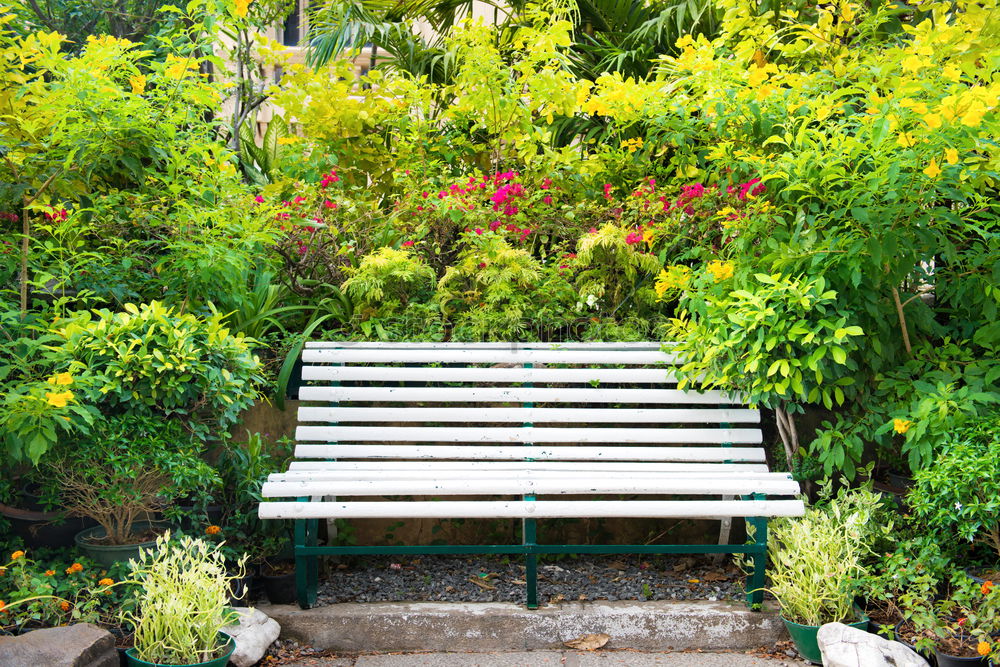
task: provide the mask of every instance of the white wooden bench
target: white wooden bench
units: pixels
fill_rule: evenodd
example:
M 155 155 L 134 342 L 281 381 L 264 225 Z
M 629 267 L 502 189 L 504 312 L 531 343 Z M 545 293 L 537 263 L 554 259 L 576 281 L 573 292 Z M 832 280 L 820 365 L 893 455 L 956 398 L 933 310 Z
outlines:
M 316 383 L 301 388 L 296 457 L 288 472 L 271 475 L 262 490 L 263 497 L 297 499 L 262 502 L 258 513 L 262 519 L 294 519 L 299 604 L 306 609 L 315 602 L 319 554 L 517 553 L 526 556 L 527 606 L 537 608 L 536 556 L 545 553 L 745 553 L 755 564 L 747 586 L 749 604 L 760 606 L 764 582 L 768 517 L 802 515 L 798 484 L 786 473 L 768 472 L 757 411 L 718 391 L 679 391 L 671 366 L 678 361 L 662 343 L 313 343 L 303 350 L 303 380 Z M 753 527 L 753 541 L 747 544 L 665 545 L 566 545 L 538 544 L 536 520 L 575 517 L 684 518 L 723 519 L 744 516 Z M 481 518 L 523 519 L 521 545 L 317 546 L 318 519 Z M 436 500 L 408 500 L 399 496 L 430 496 Z

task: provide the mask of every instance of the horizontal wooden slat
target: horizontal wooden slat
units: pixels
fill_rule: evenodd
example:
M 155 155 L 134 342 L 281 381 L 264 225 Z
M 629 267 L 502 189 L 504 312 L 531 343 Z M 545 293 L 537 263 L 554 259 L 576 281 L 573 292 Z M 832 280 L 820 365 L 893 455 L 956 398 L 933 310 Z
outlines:
M 354 458 L 382 459 L 511 460 L 533 459 L 537 460 L 644 461 L 680 461 L 719 462 L 732 461 L 765 462 L 766 458 L 763 449 L 758 447 L 675 447 L 659 446 L 651 447 L 605 446 L 598 447 L 584 446 L 496 446 L 486 447 L 474 445 L 371 445 L 337 444 L 319 445 L 299 444 L 295 450 L 295 456 L 301 458 L 347 459 Z
M 603 477 L 598 479 L 592 478 L 557 479 L 547 478 L 399 480 L 294 480 L 270 481 L 263 484 L 262 495 L 269 498 L 331 495 L 335 496 L 388 495 L 481 495 L 485 494 L 512 495 L 651 494 L 710 495 L 747 495 L 757 493 L 768 495 L 795 495 L 799 491 L 797 483 L 789 479 L 682 479 L 675 477 L 641 477 L 629 478 Z
M 581 404 L 593 403 L 718 405 L 741 403 L 740 397 L 728 395 L 718 391 L 699 392 L 670 389 L 617 389 L 538 387 L 435 387 L 431 388 L 411 387 L 301 387 L 300 399 L 308 401 L 357 402 L 456 402 L 473 403 L 496 402 L 570 403 Z
M 514 342 L 400 342 L 308 341 L 305 345 L 305 349 L 473 349 L 493 349 L 588 350 L 592 349 L 605 350 L 658 350 L 663 346 L 675 346 L 675 342 L 644 341 L 640 342 L 532 342 L 528 343 Z
M 586 518 L 593 517 L 616 518 L 702 518 L 800 516 L 804 513 L 804 506 L 801 500 L 771 500 L 731 501 L 704 500 L 686 501 L 635 501 L 542 500 L 538 501 L 420 501 L 398 502 L 264 502 L 260 504 L 259 515 L 261 519 L 354 518 L 392 518 L 396 519 L 419 518 Z
M 791 479 L 786 473 L 716 472 L 700 472 L 668 473 L 648 471 L 600 471 L 582 472 L 550 471 L 525 469 L 513 471 L 509 470 L 458 470 L 450 471 L 432 470 L 370 470 L 362 472 L 344 469 L 331 471 L 307 470 L 294 470 L 283 473 L 273 473 L 267 477 L 269 482 L 316 482 L 413 480 L 422 481 L 473 480 L 494 481 L 511 479 L 537 481 L 542 480 L 559 481 L 581 479 L 592 479 L 624 481 L 631 480 L 659 481 L 682 480 L 686 482 L 693 480 L 711 480 L 770 481 Z
M 531 350 L 506 348 L 500 349 L 387 349 L 358 348 L 320 349 L 311 348 L 303 350 L 302 359 L 304 363 L 533 363 L 605 365 L 623 364 L 628 365 L 673 364 L 681 361 L 679 356 L 654 350 Z
M 365 407 L 323 407 L 303 406 L 298 408 L 298 421 L 305 423 L 320 422 L 324 423 L 379 422 L 408 423 L 436 422 L 447 423 L 567 423 L 622 424 L 631 423 L 654 424 L 711 424 L 715 423 L 758 424 L 760 418 L 758 410 L 737 408 L 698 408 L 676 409 L 618 408 L 524 408 L 398 407 L 375 408 Z
M 441 382 L 512 383 L 532 382 L 539 383 L 590 384 L 595 382 L 641 384 L 676 384 L 677 378 L 675 374 L 663 368 L 557 368 L 485 367 L 456 367 L 340 366 L 317 366 L 305 365 L 302 370 L 302 380 L 313 381 Z
M 705 444 L 709 443 L 758 444 L 762 442 L 761 429 L 697 428 L 659 428 L 573 427 L 551 428 L 500 427 L 352 426 L 298 426 L 295 439 L 300 442 L 330 442 L 334 443 L 381 442 L 476 443 L 557 443 L 676 444 Z
M 319 474 L 331 471 L 336 471 L 355 476 L 369 474 L 416 474 L 424 477 L 439 474 L 473 474 L 477 473 L 519 475 L 522 471 L 535 473 L 544 472 L 560 475 L 584 474 L 593 472 L 630 474 L 667 473 L 756 475 L 761 474 L 788 474 L 784 473 L 769 473 L 766 463 L 697 463 L 631 462 L 603 461 L 599 462 L 579 461 L 437 461 L 433 460 L 401 461 L 380 459 L 365 461 L 294 461 L 289 464 L 289 474 Z

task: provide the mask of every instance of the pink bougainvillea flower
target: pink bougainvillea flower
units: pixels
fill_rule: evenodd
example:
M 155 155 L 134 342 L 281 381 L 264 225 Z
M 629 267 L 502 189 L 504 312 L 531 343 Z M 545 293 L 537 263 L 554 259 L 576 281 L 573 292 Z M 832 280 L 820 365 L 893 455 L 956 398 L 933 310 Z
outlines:
M 552 205 L 553 204 L 553 200 L 552 196 L 548 195 L 547 195 L 543 198 L 543 202 L 548 205 Z
M 588 233 L 591 234 L 595 234 L 599 231 L 595 228 L 593 227 L 589 229 Z
M 641 243 L 643 240 L 643 236 L 641 232 L 636 231 L 631 233 L 627 235 L 626 240 L 627 245 L 633 245 Z
M 546 177 L 546 178 L 543 179 L 543 183 L 540 187 L 541 189 L 546 190 L 551 188 L 553 182 L 552 179 Z
M 486 268 L 487 265 L 486 262 L 480 262 L 477 267 L 481 269 Z
M 411 247 L 415 244 L 413 240 L 409 240 L 402 243 L 403 248 L 404 247 Z
M 489 229 L 492 231 L 496 231 L 501 225 L 501 221 L 499 220 L 493 220 L 489 225 Z
M 256 203 L 264 203 L 265 201 L 264 197 L 262 195 L 258 194 L 255 198 Z
M 325 200 L 323 204 L 324 207 L 330 209 L 335 209 L 339 206 L 336 203 L 329 200 Z
M 478 235 L 482 235 L 483 233 L 483 229 L 481 228 L 475 228 L 474 232 Z
M 603 195 L 605 199 L 610 200 L 612 199 L 611 193 L 613 186 L 606 182 L 603 186 L 603 190 L 604 194 Z

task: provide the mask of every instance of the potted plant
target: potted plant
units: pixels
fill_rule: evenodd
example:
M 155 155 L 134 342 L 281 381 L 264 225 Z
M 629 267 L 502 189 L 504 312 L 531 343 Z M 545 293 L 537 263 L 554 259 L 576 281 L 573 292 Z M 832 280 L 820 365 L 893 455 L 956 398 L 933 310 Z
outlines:
M 217 473 L 201 458 L 202 442 L 186 431 L 182 423 L 161 418 L 126 414 L 106 418 L 95 425 L 90 434 L 77 440 L 72 446 L 60 447 L 52 451 L 43 464 L 43 469 L 60 483 L 63 504 L 72 515 L 90 517 L 99 525 L 78 533 L 76 539 L 78 546 L 93 559 L 106 565 L 136 557 L 140 548 L 150 548 L 168 525 L 153 519 L 158 513 L 178 498 L 218 483 Z
M 769 571 L 771 582 L 769 590 L 781 605 L 781 616 L 800 654 L 812 663 L 820 664 L 822 659 L 816 638 L 819 627 L 829 622 L 840 622 L 861 629 L 868 629 L 868 619 L 854 606 L 855 583 L 868 572 L 863 562 L 871 553 L 871 546 L 877 536 L 879 519 L 872 519 L 880 504 L 879 496 L 864 488 L 842 492 L 825 504 L 808 508 L 803 518 L 778 520 L 772 524 L 768 542 L 772 563 Z
M 918 636 L 914 643 L 915 647 L 926 654 L 933 651 L 938 667 L 965 667 L 990 665 L 990 656 L 1000 657 L 997 635 L 1000 630 L 1000 587 L 996 587 L 989 581 L 979 585 L 961 572 L 953 576 L 950 595 L 930 603 L 925 597 L 920 604 L 913 605 L 908 616 Z
M 169 532 L 157 538 L 155 550 L 143 551 L 138 560 L 130 561 L 135 580 L 141 587 L 138 597 L 138 611 L 123 613 L 123 619 L 134 629 L 134 647 L 126 651 L 127 662 L 134 667 L 193 665 L 203 667 L 225 667 L 236 644 L 221 629 L 238 621 L 238 614 L 229 607 L 231 576 L 224 556 L 217 546 L 188 536 L 172 540 Z

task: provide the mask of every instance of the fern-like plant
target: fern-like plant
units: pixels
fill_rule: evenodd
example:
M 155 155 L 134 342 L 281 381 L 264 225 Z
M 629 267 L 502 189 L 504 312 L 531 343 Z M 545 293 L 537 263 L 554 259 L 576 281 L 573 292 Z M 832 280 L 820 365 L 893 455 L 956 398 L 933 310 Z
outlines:
M 360 307 L 358 311 L 363 319 L 396 313 L 404 307 L 409 300 L 433 289 L 435 274 L 432 268 L 418 255 L 407 249 L 397 249 L 390 247 L 384 247 L 362 258 L 357 267 L 345 269 L 350 276 L 343 284 L 341 289 Z
M 645 251 L 647 246 L 640 233 L 626 229 L 613 223 L 607 223 L 597 230 L 582 237 L 578 243 L 576 262 L 582 269 L 577 276 L 576 284 L 581 304 L 587 304 L 609 313 L 614 313 L 631 301 L 630 307 L 650 305 L 656 300 L 652 285 L 653 277 L 661 270 L 660 263 L 655 256 Z
M 540 324 L 549 328 L 568 313 L 573 291 L 559 273 L 549 271 L 525 249 L 514 247 L 498 234 L 488 232 L 483 234 L 468 233 L 457 262 L 446 270 L 438 285 L 437 299 L 444 316 L 453 322 L 455 329 L 454 337 L 468 339 L 514 340 L 531 338 L 530 329 Z

